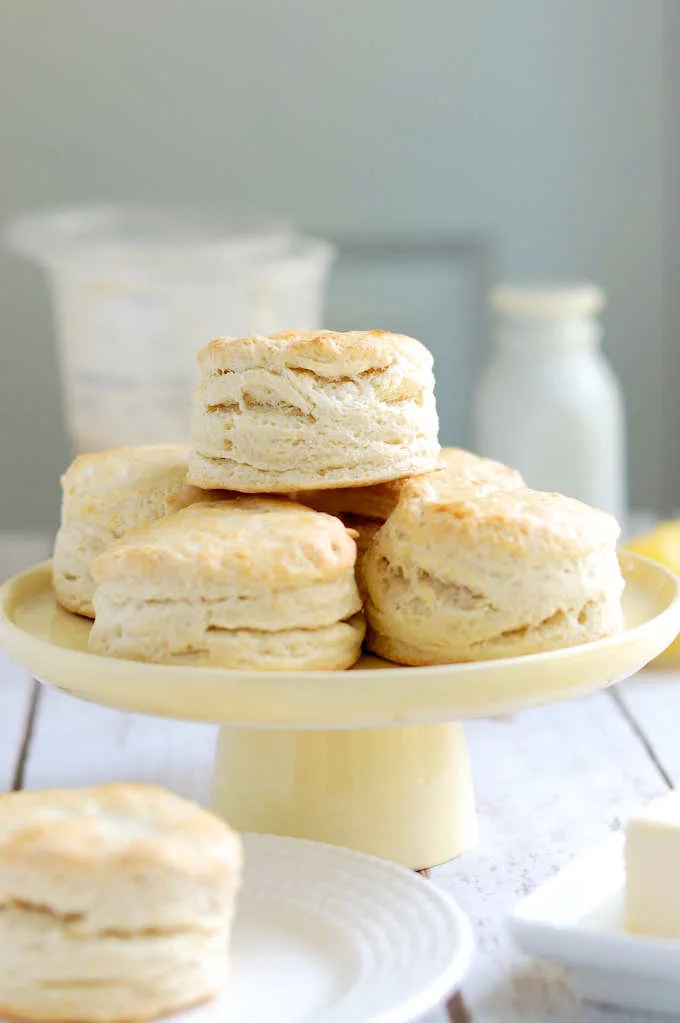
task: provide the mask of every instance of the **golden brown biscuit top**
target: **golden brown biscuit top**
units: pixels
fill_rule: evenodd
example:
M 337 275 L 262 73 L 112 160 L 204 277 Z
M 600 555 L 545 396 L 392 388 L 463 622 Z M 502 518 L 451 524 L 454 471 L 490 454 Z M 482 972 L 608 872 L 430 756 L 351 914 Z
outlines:
M 159 787 L 139 784 L 115 783 L 79 789 L 13 792 L 0 796 L 0 865 L 42 865 L 57 872 L 64 863 L 85 871 L 107 867 L 132 870 L 161 867 L 197 875 L 240 868 L 242 856 L 239 837 L 226 823 L 198 806 Z
M 508 491 L 471 491 L 469 486 L 446 481 L 440 485 L 404 497 L 390 521 L 407 536 L 412 536 L 433 545 L 455 539 L 456 544 L 495 546 L 512 552 L 525 554 L 532 551 L 559 558 L 584 555 L 616 541 L 620 533 L 620 526 L 610 514 L 559 494 L 539 492 L 525 488 Z
M 199 496 L 199 492 L 185 483 L 190 449 L 189 445 L 159 444 L 157 445 L 120 447 L 98 453 L 82 455 L 76 458 L 61 478 L 65 517 L 102 524 L 116 518 L 116 508 L 124 504 L 131 505 L 137 500 L 144 501 L 150 498 L 159 502 L 163 501 L 167 512 L 182 507 L 191 500 Z
M 118 543 L 96 558 L 92 566 L 92 575 L 96 582 L 130 580 L 167 581 L 169 588 L 177 577 L 196 586 L 199 597 L 201 585 L 216 584 L 231 588 L 243 584 L 275 585 L 282 588 L 333 580 L 352 570 L 356 556 L 356 545 L 340 520 L 304 507 L 284 498 L 238 496 L 219 501 L 195 504 L 141 529 L 130 532 Z
M 496 461 L 484 458 L 460 448 L 450 447 L 442 449 L 439 468 L 429 473 L 402 481 L 401 493 L 406 497 L 437 495 L 446 493 L 461 486 L 474 488 L 475 493 L 514 490 L 525 486 L 520 472 Z
M 422 343 L 412 337 L 379 330 L 341 332 L 326 330 L 311 331 L 285 331 L 268 335 L 255 335 L 240 338 L 226 337 L 216 338 L 198 352 L 198 359 L 204 373 L 216 374 L 255 369 L 284 368 L 310 372 L 320 377 L 335 380 L 386 369 L 398 362 L 411 367 L 416 372 L 430 372 L 433 362 L 432 355 Z
M 396 507 L 402 495 L 415 495 L 442 491 L 451 486 L 457 487 L 463 484 L 474 486 L 477 492 L 486 489 L 510 490 L 523 486 L 523 480 L 519 472 L 500 463 L 481 457 L 459 448 L 450 447 L 441 449 L 439 467 L 427 473 L 366 487 L 346 488 L 324 491 L 307 491 L 296 494 L 298 500 L 322 511 L 337 515 L 352 514 L 384 522 Z

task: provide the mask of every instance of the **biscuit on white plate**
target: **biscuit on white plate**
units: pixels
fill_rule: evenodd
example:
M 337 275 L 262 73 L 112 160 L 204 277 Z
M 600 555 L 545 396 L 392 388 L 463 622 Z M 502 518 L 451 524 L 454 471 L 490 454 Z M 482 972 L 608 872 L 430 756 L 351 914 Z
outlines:
M 159 444 L 146 446 L 117 448 L 94 454 L 80 455 L 62 476 L 62 501 L 61 524 L 56 539 L 53 560 L 53 583 L 58 601 L 66 609 L 88 617 L 94 617 L 92 601 L 94 585 L 89 568 L 93 559 L 130 529 L 138 528 L 204 497 L 205 493 L 186 483 L 189 447 L 175 444 Z
M 419 475 L 365 487 L 340 488 L 331 490 L 304 490 L 291 495 L 295 500 L 321 511 L 337 515 L 355 515 L 367 519 L 385 521 L 396 507 L 405 488 L 428 487 L 430 473 Z M 512 490 L 525 485 L 519 472 L 502 464 L 455 447 L 443 447 L 434 473 L 445 473 L 452 483 L 467 484 L 475 488 L 476 492 L 487 489 Z
M 112 784 L 82 789 L 8 793 L 0 801 L 0 1012 L 21 1019 L 107 1022 L 149 1019 L 211 998 L 219 992 L 228 974 L 228 940 L 242 865 L 241 841 L 227 824 L 201 808 L 162 789 L 148 785 Z
M 195 486 L 253 492 L 277 492 L 365 485 L 425 472 L 436 466 L 439 453 L 438 432 L 431 353 L 418 341 L 402 335 L 376 330 L 341 333 L 332 331 L 283 332 L 266 336 L 215 339 L 199 352 L 200 381 L 193 398 L 191 437 L 195 448 L 190 460 L 189 479 Z
M 560 495 L 521 489 L 477 494 L 469 487 L 447 483 L 444 475 L 433 474 L 426 489 L 419 485 L 406 491 L 392 515 L 380 529 L 363 560 L 363 582 L 367 591 L 368 649 L 398 663 L 420 665 L 493 659 L 581 644 L 619 631 L 622 626 L 621 596 L 624 585 L 616 553 L 619 525 L 610 515 Z
M 340 520 L 283 499 L 238 496 L 219 501 L 195 504 L 129 535 L 94 561 L 96 619 L 89 637 L 92 652 L 121 658 L 171 664 L 190 664 L 245 669 L 345 669 L 358 659 L 364 632 L 362 606 L 354 576 L 356 544 Z

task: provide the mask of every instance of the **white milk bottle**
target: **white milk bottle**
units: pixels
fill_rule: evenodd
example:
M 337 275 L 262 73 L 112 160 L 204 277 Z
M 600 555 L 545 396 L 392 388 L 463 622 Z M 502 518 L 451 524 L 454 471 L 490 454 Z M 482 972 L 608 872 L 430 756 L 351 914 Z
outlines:
M 624 405 L 620 385 L 600 348 L 601 330 L 596 318 L 604 303 L 603 293 L 591 284 L 530 287 L 502 286 L 491 292 L 491 304 L 495 315 L 494 352 L 477 390 L 475 406 L 476 449 L 479 453 L 518 468 L 531 488 L 564 493 L 607 511 L 624 521 L 626 493 Z

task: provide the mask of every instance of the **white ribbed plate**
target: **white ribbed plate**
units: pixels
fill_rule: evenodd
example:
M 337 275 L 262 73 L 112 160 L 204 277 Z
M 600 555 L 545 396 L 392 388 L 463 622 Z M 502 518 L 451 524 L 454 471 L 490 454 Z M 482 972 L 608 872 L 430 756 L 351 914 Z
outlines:
M 228 991 L 220 1001 L 172 1017 L 178 1023 L 293 1023 L 407 1023 L 433 1007 L 460 982 L 470 962 L 474 943 L 469 922 L 455 902 L 416 874 L 386 861 L 344 849 L 290 838 L 264 835 L 245 835 L 246 869 L 232 941 L 232 973 Z

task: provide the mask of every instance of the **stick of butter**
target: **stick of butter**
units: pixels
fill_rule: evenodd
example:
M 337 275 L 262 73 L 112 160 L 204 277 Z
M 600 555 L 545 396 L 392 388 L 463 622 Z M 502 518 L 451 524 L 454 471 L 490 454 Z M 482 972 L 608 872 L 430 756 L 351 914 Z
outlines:
M 657 798 L 644 810 L 632 816 L 627 824 L 625 840 L 626 883 L 625 892 L 625 927 L 631 932 L 672 939 L 680 939 L 680 885 L 678 881 L 680 870 L 680 790 L 674 790 Z

